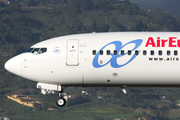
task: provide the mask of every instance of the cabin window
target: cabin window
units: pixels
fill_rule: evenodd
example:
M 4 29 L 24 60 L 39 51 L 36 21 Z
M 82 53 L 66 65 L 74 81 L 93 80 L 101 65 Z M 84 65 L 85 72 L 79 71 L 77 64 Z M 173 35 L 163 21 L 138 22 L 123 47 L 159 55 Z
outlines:
M 128 55 L 131 55 L 131 50 L 128 50 Z
M 175 57 L 177 54 L 178 56 L 178 51 L 176 49 L 174 52 Z
M 152 49 L 150 52 L 151 55 L 154 55 L 154 51 Z
M 158 53 L 160 54 L 158 55 L 162 55 L 162 51 L 160 49 Z
M 96 50 L 93 50 L 92 53 L 94 55 L 96 55 Z
M 123 49 L 122 51 L 121 49 L 121 55 L 124 55 L 125 54 Z
M 110 50 L 107 50 L 107 55 L 110 55 Z
M 147 55 L 147 51 L 145 50 L 143 50 L 143 55 Z
M 169 49 L 167 52 L 167 55 L 171 55 L 171 53 Z
M 100 50 L 100 55 L 103 55 L 103 50 Z
M 137 49 L 135 52 L 135 55 L 139 55 L 139 51 Z
M 114 55 L 117 55 L 117 50 L 114 50 Z

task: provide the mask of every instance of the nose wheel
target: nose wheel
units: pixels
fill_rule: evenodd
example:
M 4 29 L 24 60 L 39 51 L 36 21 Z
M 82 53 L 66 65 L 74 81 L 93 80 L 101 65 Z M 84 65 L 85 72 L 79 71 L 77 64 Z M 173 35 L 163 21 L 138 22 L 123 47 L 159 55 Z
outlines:
M 66 100 L 62 97 L 61 97 L 56 101 L 56 105 L 60 107 L 62 107 L 66 104 Z

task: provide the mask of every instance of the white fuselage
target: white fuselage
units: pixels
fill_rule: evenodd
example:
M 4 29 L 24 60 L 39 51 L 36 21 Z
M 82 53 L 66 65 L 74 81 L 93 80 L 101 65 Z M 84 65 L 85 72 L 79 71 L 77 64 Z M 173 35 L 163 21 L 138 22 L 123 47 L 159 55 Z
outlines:
M 5 64 L 5 68 L 9 71 L 15 74 L 33 81 L 50 84 L 66 86 L 135 86 L 180 86 L 180 62 L 179 58 L 180 54 L 180 32 L 115 32 L 113 33 L 95 33 L 83 34 L 71 35 L 60 37 L 50 39 L 36 44 L 31 47 L 32 49 L 39 48 L 39 53 L 32 53 L 32 51 L 20 54 L 11 59 Z M 40 53 L 40 48 L 47 49 L 47 51 Z

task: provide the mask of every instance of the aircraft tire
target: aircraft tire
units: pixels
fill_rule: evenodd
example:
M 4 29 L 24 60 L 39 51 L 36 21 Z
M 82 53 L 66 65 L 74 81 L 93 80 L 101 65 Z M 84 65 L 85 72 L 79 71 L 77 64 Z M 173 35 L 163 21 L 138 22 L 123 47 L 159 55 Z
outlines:
M 60 98 L 56 101 L 56 105 L 60 107 L 62 107 L 66 104 L 66 100 L 64 98 Z

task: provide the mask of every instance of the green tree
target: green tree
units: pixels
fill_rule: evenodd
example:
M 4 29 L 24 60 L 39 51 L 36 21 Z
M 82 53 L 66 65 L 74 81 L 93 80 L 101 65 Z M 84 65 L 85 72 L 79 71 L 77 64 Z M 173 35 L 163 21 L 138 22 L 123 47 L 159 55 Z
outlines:
M 4 12 L 10 14 L 16 13 L 17 12 L 21 12 L 21 6 L 22 5 L 18 4 L 12 2 L 11 4 L 5 6 L 4 8 Z
M 77 96 L 76 98 L 68 101 L 68 105 L 70 106 L 75 105 L 77 105 L 89 102 L 90 100 L 90 98 L 86 98 L 85 96 Z
M 175 18 L 167 13 L 166 13 L 161 9 L 158 9 L 154 10 L 150 12 L 147 13 L 148 16 L 150 21 L 152 21 L 152 22 L 161 26 L 162 26 L 163 31 L 168 31 L 177 30 L 176 25 L 177 27 L 177 23 Z

